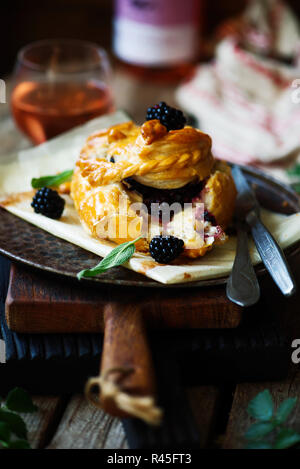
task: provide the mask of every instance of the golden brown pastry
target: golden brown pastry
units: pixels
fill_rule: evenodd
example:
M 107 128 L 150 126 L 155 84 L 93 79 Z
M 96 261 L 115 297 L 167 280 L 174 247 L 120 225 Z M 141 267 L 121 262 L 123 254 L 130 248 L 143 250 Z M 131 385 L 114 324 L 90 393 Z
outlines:
M 71 186 L 71 193 L 81 221 L 86 230 L 94 236 L 111 240 L 119 244 L 136 238 L 140 235 L 144 236 L 136 245 L 136 249 L 147 253 L 150 240 L 163 229 L 165 234 L 176 236 L 184 241 L 184 255 L 193 258 L 202 256 L 216 244 L 224 242 L 226 238 L 224 231 L 232 217 L 236 195 L 236 191 L 229 167 L 223 163 L 216 163 L 211 152 L 211 139 L 207 134 L 188 126 L 181 129 L 168 131 L 158 120 L 149 120 L 140 127 L 131 122 L 116 125 L 101 131 L 89 137 L 78 159 Z M 149 210 L 153 203 L 178 203 L 177 211 L 166 224 L 158 214 L 150 219 Z M 199 204 L 204 204 L 204 216 L 199 213 Z M 141 209 L 136 209 L 136 203 L 144 203 Z
M 140 128 L 131 122 L 114 126 L 90 137 L 82 151 L 78 164 L 82 171 L 82 175 L 88 178 L 91 185 L 105 185 L 109 183 L 120 182 L 127 178 L 132 177 L 139 182 L 148 186 L 163 189 L 170 189 L 179 188 L 196 179 L 203 180 L 210 174 L 214 161 L 211 151 L 211 140 L 209 136 L 191 127 L 186 127 L 180 130 L 167 132 L 166 128 L 157 120 L 146 121 Z M 115 162 L 109 162 L 112 156 Z

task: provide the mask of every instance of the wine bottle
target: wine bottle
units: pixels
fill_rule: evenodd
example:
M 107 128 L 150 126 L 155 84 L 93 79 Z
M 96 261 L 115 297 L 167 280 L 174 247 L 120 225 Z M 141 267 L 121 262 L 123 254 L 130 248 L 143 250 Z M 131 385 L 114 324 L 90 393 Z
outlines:
M 114 49 L 116 56 L 124 62 L 135 67 L 136 71 L 149 73 L 162 72 L 167 76 L 183 74 L 197 58 L 199 46 L 199 29 L 201 0 L 115 0 L 114 41 Z

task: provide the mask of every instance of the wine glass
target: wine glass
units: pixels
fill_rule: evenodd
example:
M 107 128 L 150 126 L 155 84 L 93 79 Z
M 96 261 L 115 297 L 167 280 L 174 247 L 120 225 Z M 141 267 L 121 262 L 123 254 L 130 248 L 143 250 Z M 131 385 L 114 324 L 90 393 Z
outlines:
M 84 41 L 76 40 L 56 39 L 52 40 L 45 40 L 30 44 L 22 49 L 18 55 L 14 72 L 13 90 L 11 96 L 11 108 L 14 119 L 17 125 L 34 143 L 39 144 L 57 135 L 100 115 L 114 111 L 114 107 L 111 86 L 111 71 L 109 61 L 105 52 L 95 44 Z

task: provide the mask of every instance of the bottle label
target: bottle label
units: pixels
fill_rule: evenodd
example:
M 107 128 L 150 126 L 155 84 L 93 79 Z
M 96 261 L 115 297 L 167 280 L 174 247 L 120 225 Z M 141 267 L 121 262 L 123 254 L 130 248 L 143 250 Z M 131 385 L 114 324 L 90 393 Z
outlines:
M 134 64 L 160 66 L 192 61 L 195 57 L 197 50 L 197 44 L 199 29 L 199 0 L 116 0 L 116 8 L 114 42 L 115 53 L 123 60 Z

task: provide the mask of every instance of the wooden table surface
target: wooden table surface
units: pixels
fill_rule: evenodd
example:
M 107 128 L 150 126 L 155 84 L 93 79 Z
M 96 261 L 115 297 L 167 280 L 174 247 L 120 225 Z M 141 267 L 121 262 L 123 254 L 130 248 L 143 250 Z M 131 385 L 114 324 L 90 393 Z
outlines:
M 89 449 L 94 448 L 128 448 L 123 428 L 120 421 L 107 415 L 88 404 L 82 394 L 72 396 L 35 396 L 34 400 L 39 409 L 38 413 L 25 416 L 29 431 L 29 440 L 33 448 L 48 448 L 52 449 L 67 448 Z M 199 429 L 199 448 L 242 448 L 245 443 L 242 437 L 251 422 L 246 412 L 248 402 L 259 392 L 267 388 L 271 391 L 276 403 L 289 396 L 293 397 L 299 395 L 300 373 L 297 366 L 291 365 L 290 373 L 287 379 L 281 382 L 246 383 L 219 386 L 211 385 L 195 387 L 187 389 L 190 401 Z M 163 100 L 173 103 L 174 86 L 165 86 L 142 83 L 118 70 L 116 74 L 114 84 L 117 107 L 126 110 L 138 121 L 142 121 L 148 105 Z M 285 324 L 292 333 L 293 338 L 300 338 L 299 293 L 292 298 L 287 300 L 282 298 L 276 288 L 270 284 L 268 291 L 264 293 L 264 306 L 271 311 L 280 311 Z M 11 119 L 8 104 L 0 104 L 0 131 L 1 143 L 0 154 L 7 154 L 12 151 L 29 147 L 30 143 L 16 129 Z M 289 422 L 300 431 L 300 400 Z M 300 280 L 299 262 L 293 268 L 298 279 Z

